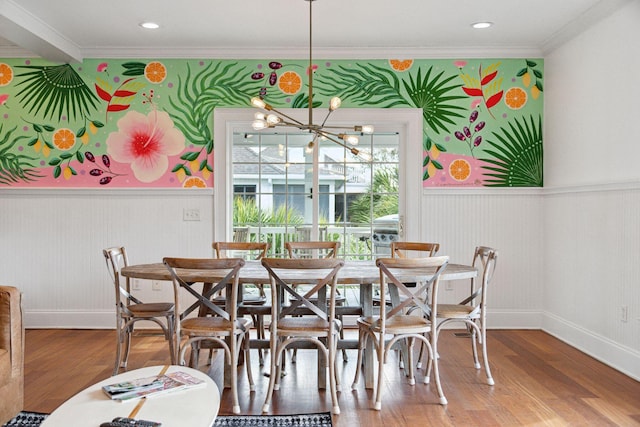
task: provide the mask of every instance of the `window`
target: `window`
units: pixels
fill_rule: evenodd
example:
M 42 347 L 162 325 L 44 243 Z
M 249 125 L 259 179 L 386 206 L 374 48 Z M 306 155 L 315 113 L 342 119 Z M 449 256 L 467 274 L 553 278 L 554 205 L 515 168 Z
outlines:
M 341 240 L 341 255 L 348 258 L 369 259 L 388 251 L 389 239 L 397 238 L 409 224 L 418 239 L 420 226 L 420 203 L 422 167 L 422 115 L 420 110 L 343 110 L 331 118 L 351 123 L 368 122 L 376 126 L 376 134 L 361 136 L 359 148 L 373 153 L 373 162 L 366 162 L 330 141 L 321 142 L 315 154 L 305 151 L 310 135 L 296 130 L 278 128 L 255 132 L 250 128 L 254 110 L 215 109 L 215 232 L 216 240 L 228 240 L 233 227 L 248 227 L 252 240 L 271 242 L 271 255 L 282 255 L 285 240 L 318 239 Z M 403 220 L 408 204 L 415 215 L 403 228 Z M 305 114 L 300 110 L 288 110 L 286 114 Z M 317 196 L 317 213 L 313 207 Z

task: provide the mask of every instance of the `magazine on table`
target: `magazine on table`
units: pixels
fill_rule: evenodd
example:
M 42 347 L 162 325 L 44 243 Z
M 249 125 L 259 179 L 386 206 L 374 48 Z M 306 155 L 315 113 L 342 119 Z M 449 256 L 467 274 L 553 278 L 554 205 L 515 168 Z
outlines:
M 157 395 L 184 389 L 197 387 L 205 385 L 205 381 L 197 378 L 183 371 L 177 371 L 162 375 L 121 382 L 103 386 L 102 388 L 106 395 L 112 399 L 121 401 L 135 399 L 145 397 L 153 397 Z

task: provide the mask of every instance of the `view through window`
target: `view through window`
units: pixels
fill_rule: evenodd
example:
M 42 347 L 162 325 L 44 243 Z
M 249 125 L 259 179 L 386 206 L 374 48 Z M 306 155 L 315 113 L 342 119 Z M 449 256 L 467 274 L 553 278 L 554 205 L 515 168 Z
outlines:
M 271 244 L 270 256 L 284 256 L 284 242 L 310 240 L 314 234 L 320 240 L 341 241 L 340 256 L 350 259 L 370 259 L 389 253 L 390 242 L 396 239 L 398 234 L 399 163 L 399 135 L 395 133 L 377 133 L 361 136 L 358 149 L 371 153 L 373 161 L 366 161 L 352 154 L 347 150 L 330 141 L 319 141 L 317 161 L 307 148 L 310 138 L 309 133 L 276 131 L 246 132 L 233 132 L 232 156 L 233 219 L 234 241 L 265 241 Z M 314 215 L 313 197 L 318 197 L 318 214 Z

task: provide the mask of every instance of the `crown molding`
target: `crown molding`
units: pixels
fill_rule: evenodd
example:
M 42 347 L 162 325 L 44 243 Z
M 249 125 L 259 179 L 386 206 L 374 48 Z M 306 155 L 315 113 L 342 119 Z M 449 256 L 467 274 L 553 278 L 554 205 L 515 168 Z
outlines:
M 542 48 L 543 55 L 548 55 L 556 49 L 585 31 L 589 29 L 599 22 L 603 20 L 622 8 L 636 0 L 608 0 L 597 2 L 589 9 L 584 13 L 573 20 L 567 25 L 552 35 L 543 43 Z
M 479 47 L 450 48 L 434 47 L 416 47 L 378 48 L 374 47 L 350 48 L 334 47 L 314 48 L 314 58 L 349 59 L 363 60 L 368 59 L 411 58 L 425 59 L 470 58 L 534 58 L 541 57 L 542 53 L 541 49 L 526 47 Z M 202 58 L 221 59 L 258 59 L 271 58 L 308 59 L 309 53 L 308 48 L 292 47 L 273 47 L 268 49 L 256 48 L 221 47 L 158 48 L 134 47 L 108 47 L 106 48 L 91 48 L 82 50 L 82 57 L 87 58 L 168 58 L 198 59 Z

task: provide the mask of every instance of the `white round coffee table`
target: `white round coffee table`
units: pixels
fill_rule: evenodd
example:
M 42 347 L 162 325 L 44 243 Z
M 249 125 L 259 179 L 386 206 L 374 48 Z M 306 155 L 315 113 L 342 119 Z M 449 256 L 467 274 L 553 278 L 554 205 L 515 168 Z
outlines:
M 139 419 L 161 422 L 163 427 L 211 427 L 216 419 L 220 404 L 220 392 L 214 381 L 206 374 L 197 370 L 183 366 L 170 366 L 166 372 L 183 371 L 206 382 L 206 386 L 167 393 L 145 399 L 134 418 Z M 110 421 L 116 417 L 128 417 L 140 402 L 140 398 L 123 402 L 111 400 L 100 388 L 104 385 L 129 380 L 157 375 L 162 371 L 163 366 L 153 366 L 130 371 L 108 378 L 81 391 L 69 399 L 49 415 L 40 427 L 60 427 L 77 426 L 98 427 L 102 422 Z

